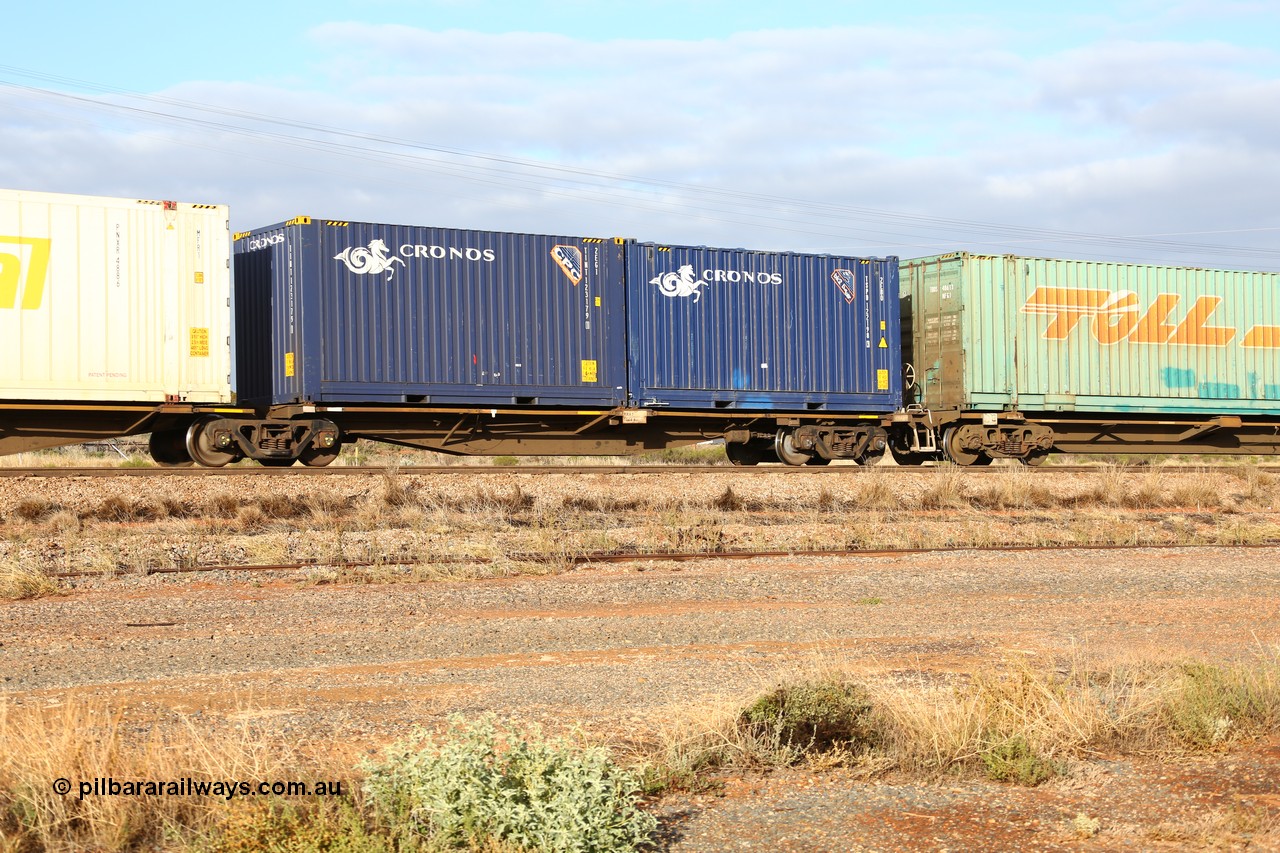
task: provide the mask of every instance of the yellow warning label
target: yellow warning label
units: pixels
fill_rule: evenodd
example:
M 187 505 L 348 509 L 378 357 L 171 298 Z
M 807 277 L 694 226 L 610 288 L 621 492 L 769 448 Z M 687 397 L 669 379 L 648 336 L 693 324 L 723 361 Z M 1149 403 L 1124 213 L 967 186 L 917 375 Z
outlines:
M 208 357 L 210 353 L 209 346 L 209 328 L 192 327 L 189 330 L 189 355 L 194 358 L 199 357 Z
M 293 377 L 295 374 L 295 355 L 292 351 L 285 353 L 285 377 Z
M 594 300 L 595 306 L 596 307 L 601 307 L 602 301 L 601 303 L 601 298 L 600 296 L 596 296 Z
M 880 326 L 879 326 L 882 331 L 886 330 L 886 323 L 885 319 L 880 321 Z
M 885 369 L 877 370 L 877 390 L 888 390 L 889 386 L 889 372 Z
M 195 284 L 204 284 L 204 276 L 202 271 L 196 271 L 195 274 Z
M 584 383 L 593 383 L 597 381 L 597 360 L 582 360 L 581 365 L 581 381 Z
M 878 346 L 880 348 L 887 348 L 887 343 L 886 338 L 882 337 Z

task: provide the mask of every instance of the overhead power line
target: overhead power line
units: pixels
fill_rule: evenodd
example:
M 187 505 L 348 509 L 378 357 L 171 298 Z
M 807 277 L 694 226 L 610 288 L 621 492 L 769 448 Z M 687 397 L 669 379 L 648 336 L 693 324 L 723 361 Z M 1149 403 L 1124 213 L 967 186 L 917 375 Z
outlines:
M 143 93 L 0 64 L 0 79 L 11 91 L 47 104 L 118 116 L 140 122 L 215 131 L 228 137 L 265 142 L 407 170 L 434 173 L 472 182 L 511 189 L 522 188 L 546 195 L 690 216 L 818 237 L 867 241 L 895 249 L 937 245 L 943 242 L 980 244 L 984 250 L 1042 244 L 1086 246 L 1110 252 L 1153 252 L 1171 256 L 1220 256 L 1274 261 L 1280 257 L 1280 250 L 1253 246 L 1235 246 L 1173 239 L 1193 236 L 1277 232 L 1280 228 L 1257 228 L 1164 234 L 1110 235 L 924 215 L 873 207 L 809 200 L 586 168 L 387 136 L 229 107 Z M 80 94 L 17 82 L 17 78 L 79 90 Z M 219 149 L 203 135 L 198 141 L 184 140 L 182 144 Z

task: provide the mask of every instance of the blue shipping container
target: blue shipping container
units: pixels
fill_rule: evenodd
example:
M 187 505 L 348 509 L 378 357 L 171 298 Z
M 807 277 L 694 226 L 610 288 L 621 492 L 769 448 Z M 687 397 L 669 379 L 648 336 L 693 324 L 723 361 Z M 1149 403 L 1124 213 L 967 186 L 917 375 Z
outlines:
M 244 404 L 335 403 L 407 403 L 479 405 L 611 406 L 623 403 L 625 388 L 623 246 L 614 240 L 299 219 L 235 236 L 236 397 Z
M 901 403 L 901 352 L 897 258 L 872 259 L 634 243 L 627 246 L 627 280 L 629 392 L 636 405 L 707 409 L 760 409 L 881 413 L 894 411 Z

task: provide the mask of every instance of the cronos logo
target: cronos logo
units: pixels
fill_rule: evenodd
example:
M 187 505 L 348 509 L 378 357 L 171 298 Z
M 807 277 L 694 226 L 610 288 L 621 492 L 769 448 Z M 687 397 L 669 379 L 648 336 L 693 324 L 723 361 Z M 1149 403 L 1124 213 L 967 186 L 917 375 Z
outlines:
M 386 272 L 388 280 L 395 275 L 394 264 L 404 265 L 404 260 L 391 256 L 385 242 L 380 239 L 372 239 L 368 247 L 349 247 L 334 257 L 335 260 L 341 260 L 350 272 L 360 275 L 378 275 Z
M 689 264 L 680 266 L 678 272 L 661 274 L 650 280 L 651 284 L 657 285 L 661 294 L 670 298 L 683 298 L 692 295 L 695 303 L 699 300 L 702 294 L 700 289 L 706 286 L 707 282 L 700 279 L 694 274 L 693 266 Z
M 384 240 L 376 238 L 370 241 L 367 247 L 348 247 L 333 258 L 342 261 L 350 272 L 359 275 L 380 275 L 385 273 L 388 280 L 394 276 L 396 264 L 406 266 L 405 258 L 413 260 L 442 260 L 492 263 L 498 258 L 494 249 L 420 244 L 402 244 L 394 256 Z
M 0 309 L 37 310 L 42 304 L 51 252 L 51 240 L 46 238 L 12 237 L 0 236 Z M 21 292 L 21 302 L 17 300 Z
M 712 283 L 779 285 L 783 282 L 781 273 L 754 272 L 745 270 L 704 269 L 699 277 L 690 263 L 679 267 L 678 271 L 661 274 L 650 280 L 650 284 L 657 285 L 660 293 L 669 298 L 683 298 L 693 295 L 695 303 L 699 300 L 705 287 Z
M 251 251 L 259 250 L 283 243 L 285 240 L 284 234 L 275 234 L 271 235 L 259 235 L 248 240 L 247 249 Z

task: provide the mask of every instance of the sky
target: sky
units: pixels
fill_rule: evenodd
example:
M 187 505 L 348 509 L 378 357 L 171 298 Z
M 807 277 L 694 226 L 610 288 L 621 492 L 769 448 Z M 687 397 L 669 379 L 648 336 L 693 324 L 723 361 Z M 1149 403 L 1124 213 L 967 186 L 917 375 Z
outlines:
M 1280 3 L 1245 0 L 1079 0 L 1068 5 L 997 2 L 759 2 L 391 0 L 197 4 L 46 2 L 5 10 L 6 50 L 0 60 L 0 187 L 231 205 L 234 232 L 305 215 L 321 218 L 871 256 L 915 257 L 956 250 L 1280 271 Z

